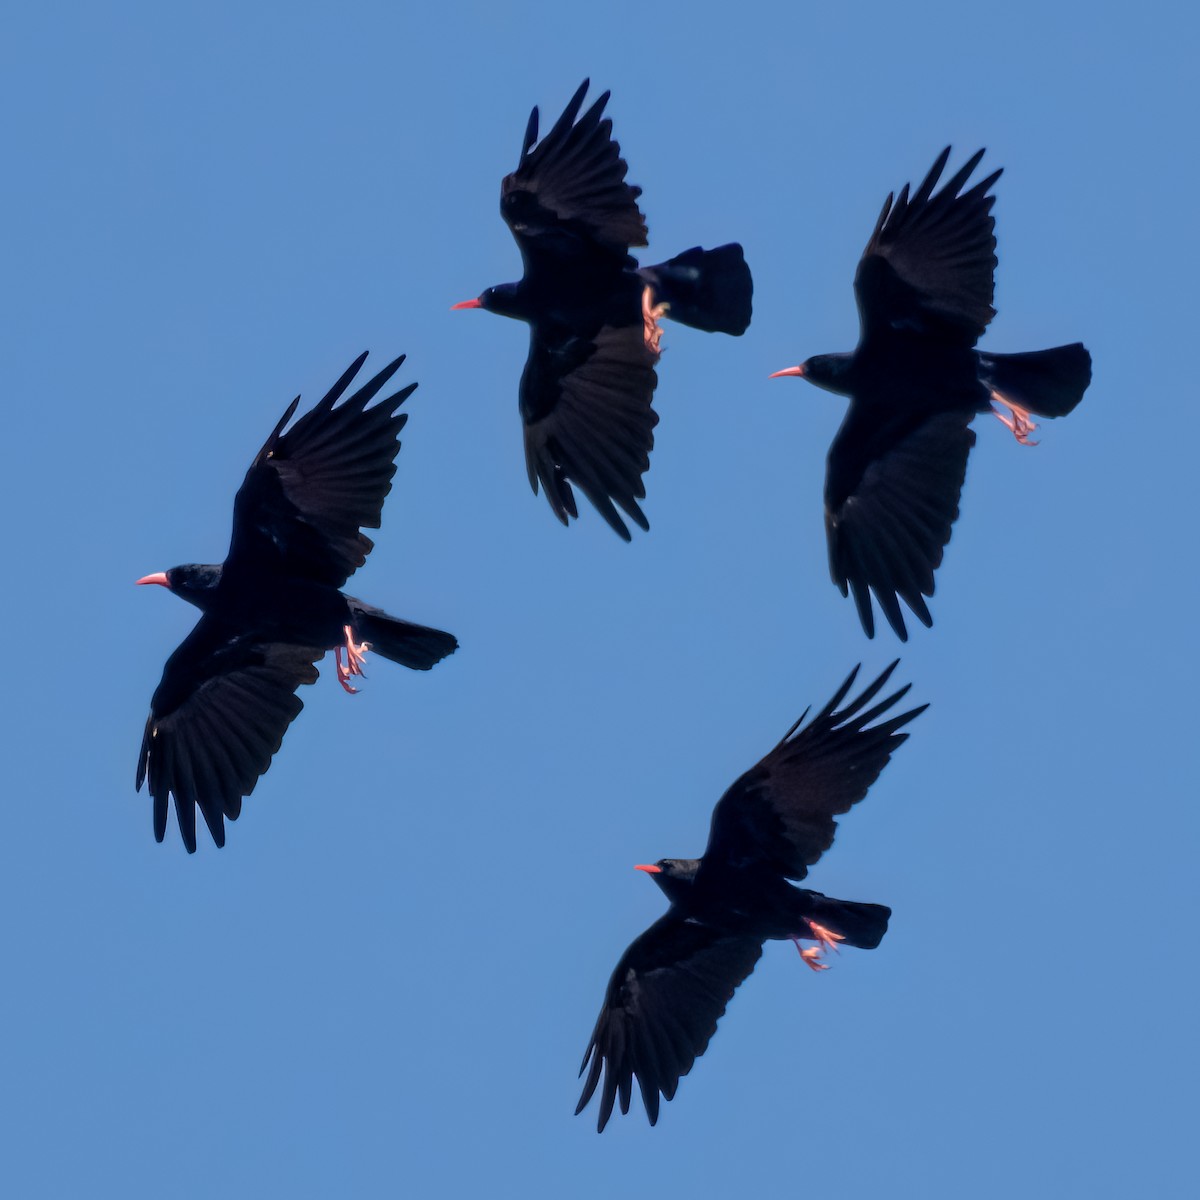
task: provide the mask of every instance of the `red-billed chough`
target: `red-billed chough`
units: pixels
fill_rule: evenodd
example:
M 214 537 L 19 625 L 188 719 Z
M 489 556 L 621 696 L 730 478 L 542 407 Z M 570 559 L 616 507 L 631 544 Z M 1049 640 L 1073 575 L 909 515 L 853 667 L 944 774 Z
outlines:
M 800 880 L 834 842 L 836 818 L 862 799 L 907 734 L 898 731 L 927 707 L 923 705 L 874 724 L 908 692 L 907 685 L 868 709 L 897 666 L 895 661 L 846 708 L 838 710 L 857 677 L 857 666 L 828 704 L 802 729 L 807 710 L 774 749 L 730 787 L 714 809 L 708 844 L 701 859 L 666 859 L 637 868 L 649 873 L 671 902 L 668 912 L 631 943 L 613 973 L 579 1074 L 587 1073 L 577 1115 L 600 1087 L 598 1129 L 603 1130 L 618 1099 L 622 1113 L 628 1112 L 635 1076 L 650 1124 L 657 1122 L 661 1097 L 672 1100 L 680 1080 L 706 1048 L 736 988 L 752 972 L 766 939 L 814 940 L 800 955 L 813 970 L 823 970 L 822 949 L 840 944 L 867 949 L 877 947 L 887 929 L 891 909 L 877 904 L 838 900 L 788 883 Z
M 652 408 L 661 335 L 657 319 L 665 314 L 696 329 L 741 335 L 751 320 L 752 282 L 740 245 L 730 244 L 706 251 L 696 246 L 663 263 L 639 269 L 628 248 L 647 245 L 647 226 L 637 202 L 641 189 L 625 182 L 627 166 L 611 133 L 611 120 L 601 116 L 609 95 L 607 91 L 576 121 L 589 82 L 585 79 L 550 132 L 538 141 L 538 108 L 531 112 L 517 168 L 501 182 L 501 213 L 519 246 L 525 270 L 522 280 L 493 287 L 453 308 L 480 308 L 528 322 L 531 345 L 519 389 L 528 477 L 535 494 L 540 486 L 562 524 L 578 514 L 572 486 L 579 488 L 622 539 L 631 539 L 618 507 L 643 529 L 650 527 L 640 506 L 657 417 Z
M 367 357 L 364 352 L 318 404 L 284 432 L 300 401 L 293 401 L 254 460 L 235 499 L 231 544 L 224 565 L 186 564 L 136 581 L 162 585 L 202 610 L 203 617 L 168 660 L 152 700 L 138 761 L 136 789 L 149 780 L 155 838 L 163 840 L 171 796 L 187 851 L 196 851 L 196 810 L 198 806 L 218 847 L 225 842 L 224 819 L 234 820 L 279 747 L 287 727 L 304 706 L 295 691 L 318 678 L 314 662 L 335 649 L 338 681 L 350 693 L 368 648 L 410 668 L 427 670 L 458 647 L 453 635 L 395 618 L 338 590 L 373 548 L 359 527 L 379 528 L 384 498 L 390 490 L 406 414 L 396 411 L 417 386 L 413 383 L 368 408 L 405 359 L 400 356 L 340 405 L 336 405 Z
M 860 318 L 860 341 L 854 353 L 818 355 L 772 376 L 800 376 L 826 390 L 851 397 L 849 409 L 829 451 L 825 491 L 825 518 L 831 576 L 844 596 L 851 590 L 866 634 L 875 635 L 871 591 L 900 640 L 908 639 L 899 599 L 928 627 L 933 622 L 924 598 L 934 594 L 934 577 L 955 520 L 974 432 L 968 427 L 975 415 L 997 405 L 996 415 L 1027 446 L 1032 414 L 1049 418 L 1065 416 L 1079 403 L 1091 379 L 1091 356 L 1080 342 L 1029 353 L 1004 354 L 976 351 L 974 346 L 993 316 L 994 270 L 996 264 L 992 188 L 1000 169 L 963 191 L 984 150 L 979 151 L 934 195 L 951 150 L 947 146 L 911 198 L 907 183 L 896 198 L 889 195 L 859 264 L 854 283 Z

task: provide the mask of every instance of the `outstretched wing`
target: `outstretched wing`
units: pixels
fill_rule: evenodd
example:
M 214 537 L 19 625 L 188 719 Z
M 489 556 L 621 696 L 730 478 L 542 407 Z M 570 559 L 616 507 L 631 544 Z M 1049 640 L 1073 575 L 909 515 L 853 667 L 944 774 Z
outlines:
M 621 1113 L 628 1113 L 635 1075 L 651 1126 L 657 1121 L 661 1096 L 671 1101 L 682 1078 L 704 1052 L 736 988 L 752 971 L 762 952 L 762 939 L 725 934 L 668 913 L 637 938 L 622 956 L 610 980 L 602 1008 L 579 1073 L 588 1072 L 576 1111 L 578 1116 L 601 1085 L 598 1130 L 603 1131 L 619 1096 Z
M 593 337 L 579 336 L 552 347 L 531 330 L 530 352 L 520 385 L 520 403 L 524 424 L 526 460 L 530 483 L 536 494 L 540 483 L 552 508 L 564 525 L 579 515 L 571 485 L 577 485 L 615 531 L 628 542 L 630 534 L 615 505 L 644 530 L 650 527 L 638 503 L 646 494 L 641 477 L 648 468 L 657 416 L 651 407 L 657 378 L 654 368 L 658 355 L 647 346 L 641 323 L 620 328 L 605 326 Z
M 951 152 L 947 146 L 910 199 L 908 183 L 895 199 L 889 195 L 857 269 L 855 286 L 864 340 L 886 329 L 934 332 L 972 346 L 994 315 L 993 300 L 996 239 L 991 209 L 996 197 L 986 194 L 1001 174 L 999 169 L 960 195 L 960 191 L 985 152 L 980 149 L 934 196 L 933 192 Z
M 844 597 L 851 588 L 862 624 L 869 638 L 875 636 L 871 590 L 897 636 L 906 642 L 908 634 L 898 600 L 901 598 L 927 628 L 933 621 L 923 597 L 934 594 L 934 576 L 959 513 L 959 501 L 975 433 L 968 426 L 974 415 L 970 410 L 906 413 L 899 410 L 891 421 L 879 420 L 879 407 L 852 405 L 828 455 L 825 497 L 825 519 L 831 577 Z
M 374 543 L 359 528 L 379 528 L 384 499 L 390 490 L 406 414 L 396 411 L 417 386 L 413 383 L 367 409 L 369 402 L 382 390 L 405 359 L 401 355 L 339 406 L 335 407 L 368 355 L 358 357 L 323 399 L 284 433 L 284 428 L 294 414 L 300 398 L 293 402 L 251 465 L 235 500 L 232 541 L 224 572 L 271 568 L 280 573 L 340 587 L 365 560 Z
M 644 246 L 647 241 L 647 226 L 636 201 L 642 189 L 625 183 L 627 166 L 612 135 L 611 120 L 600 116 L 611 94 L 607 91 L 576 121 L 589 81 L 585 79 L 550 132 L 538 142 L 538 108 L 532 109 L 517 169 L 502 180 L 500 213 L 511 229 L 529 269 L 540 256 L 578 253 L 590 244 L 624 260 L 629 246 Z
M 866 708 L 884 686 L 898 664 L 894 662 L 846 708 L 838 710 L 854 684 L 859 668 L 855 668 L 829 703 L 803 729 L 804 714 L 770 753 L 731 786 L 714 809 L 708 845 L 696 884 L 711 884 L 721 872 L 765 869 L 798 881 L 834 842 L 836 819 L 865 797 L 868 790 L 908 734 L 897 732 L 926 708 L 925 704 L 871 726 L 910 690 L 907 685 L 872 707 Z
M 189 853 L 196 851 L 196 807 L 200 809 L 218 848 L 225 842 L 224 818 L 237 819 L 243 798 L 250 794 L 280 747 L 285 731 L 304 706 L 295 693 L 300 685 L 313 683 L 319 675 L 313 663 L 325 653 L 323 648 L 259 642 L 243 634 L 232 634 L 206 614 L 171 656 L 153 697 L 139 757 L 136 784 L 138 791 L 148 779 L 153 808 L 155 838 L 161 842 L 165 835 L 169 797 L 173 797 L 182 838 Z

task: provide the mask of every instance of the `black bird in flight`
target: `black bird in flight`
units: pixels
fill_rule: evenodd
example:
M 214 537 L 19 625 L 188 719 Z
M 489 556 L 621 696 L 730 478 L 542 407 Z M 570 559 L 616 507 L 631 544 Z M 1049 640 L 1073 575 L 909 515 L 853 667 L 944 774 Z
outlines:
M 706 251 L 696 246 L 663 263 L 639 269 L 628 248 L 647 245 L 647 226 L 637 202 L 641 189 L 625 182 L 627 166 L 611 133 L 611 120 L 601 115 L 610 95 L 607 91 L 576 121 L 588 85 L 585 79 L 550 132 L 538 142 L 538 108 L 531 112 L 517 169 L 502 180 L 500 210 L 520 249 L 525 271 L 521 281 L 499 285 L 452 308 L 479 308 L 525 321 L 530 325 L 530 348 L 519 391 L 528 477 L 535 494 L 540 484 L 556 516 L 564 525 L 578 513 L 572 485 L 580 489 L 623 540 L 631 537 L 616 505 L 644 530 L 650 528 L 638 502 L 646 497 L 642 475 L 648 468 L 657 414 L 651 409 L 662 334 L 657 319 L 665 314 L 696 329 L 741 335 L 751 320 L 752 280 L 740 245 L 730 244 Z
M 335 407 L 368 355 L 357 358 L 318 405 L 284 432 L 300 401 L 293 401 L 254 460 L 235 499 L 231 543 L 224 565 L 187 564 L 137 580 L 141 584 L 160 584 L 202 610 L 202 618 L 168 660 L 152 700 L 138 761 L 136 789 L 149 779 L 155 838 L 164 839 L 170 795 L 187 852 L 195 852 L 197 805 L 218 848 L 225 842 L 224 818 L 234 820 L 280 746 L 286 728 L 304 707 L 295 690 L 317 680 L 315 661 L 334 648 L 338 681 L 351 694 L 369 648 L 407 667 L 426 671 L 458 647 L 449 633 L 399 620 L 338 590 L 373 548 L 359 527 L 379 528 L 407 415 L 396 411 L 417 385 L 411 384 L 368 409 L 405 359 L 401 355 L 339 406 Z
M 622 1114 L 628 1112 L 635 1075 L 650 1124 L 656 1124 L 661 1096 L 672 1100 L 680 1080 L 706 1048 L 736 988 L 754 969 L 765 939 L 792 939 L 808 966 L 822 971 L 821 952 L 840 943 L 868 950 L 878 945 L 887 929 L 891 909 L 876 904 L 838 900 L 786 882 L 802 879 L 834 841 L 837 817 L 862 799 L 908 733 L 897 732 L 926 708 L 926 704 L 871 726 L 909 691 L 908 685 L 864 712 L 895 670 L 895 661 L 857 699 L 839 711 L 858 674 L 857 666 L 828 704 L 802 729 L 806 711 L 775 748 L 731 786 L 714 809 L 707 848 L 700 859 L 666 859 L 636 868 L 648 872 L 672 903 L 668 911 L 629 946 L 613 973 L 579 1075 L 588 1072 L 576 1113 L 581 1112 L 602 1082 L 598 1126 L 602 1132 L 619 1097 Z M 815 946 L 801 950 L 800 939 L 815 941 Z
M 844 597 L 851 588 L 865 633 L 875 636 L 871 591 L 900 640 L 908 640 L 899 597 L 926 627 L 933 623 L 923 596 L 934 594 L 934 576 L 955 521 L 969 453 L 976 439 L 969 422 L 994 402 L 999 418 L 1025 446 L 1035 427 L 1030 415 L 1064 417 L 1079 403 L 1091 379 L 1091 356 L 1081 343 L 1028 353 L 1004 354 L 976 351 L 974 346 L 993 316 L 994 270 L 996 264 L 992 188 L 1001 170 L 962 191 L 984 152 L 980 150 L 934 195 L 951 150 L 947 146 L 911 198 L 907 183 L 896 198 L 889 194 L 860 261 L 854 283 L 860 318 L 860 341 L 854 353 L 818 355 L 772 376 L 800 376 L 824 389 L 850 397 L 849 409 L 829 451 L 825 491 L 825 518 L 831 575 Z

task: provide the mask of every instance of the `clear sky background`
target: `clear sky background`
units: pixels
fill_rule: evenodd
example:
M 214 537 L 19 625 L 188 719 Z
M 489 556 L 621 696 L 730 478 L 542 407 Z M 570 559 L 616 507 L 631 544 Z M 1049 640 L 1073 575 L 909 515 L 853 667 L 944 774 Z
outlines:
M 0 55 L 4 134 L 2 346 L 6 537 L 3 837 L 0 841 L 0 1183 L 8 1196 L 462 1196 L 1179 1197 L 1195 1195 L 1197 505 L 1195 15 L 1183 4 L 759 4 L 32 4 L 5 17 Z M 196 612 L 162 590 L 133 588 L 140 574 L 225 556 L 233 495 L 253 455 L 297 391 L 310 406 L 361 349 L 377 364 L 406 351 L 400 382 L 420 380 L 376 550 L 351 590 L 401 615 L 454 631 L 462 650 L 426 676 L 376 660 L 362 694 L 348 699 L 325 671 L 222 850 L 153 843 L 149 799 L 132 788 L 149 695 Z M 1009 352 L 1085 340 L 1096 378 L 1081 407 L 1028 450 L 985 416 L 934 602 L 935 628 L 869 642 L 827 576 L 821 506 L 824 460 L 843 402 L 772 371 L 856 342 L 852 273 L 886 192 L 921 177 L 946 142 L 997 167 L 998 314 L 982 345 Z M 615 960 L 665 903 L 634 863 L 701 852 L 713 803 L 809 703 L 823 703 L 857 660 L 874 673 L 903 650 L 898 675 L 930 709 L 810 879 L 823 892 L 894 907 L 888 939 L 813 976 L 787 943 L 772 943 L 655 1129 L 636 1107 L 597 1138 L 594 1109 L 575 1119 L 576 1072 Z M 533 103 L 551 120 L 587 75 L 608 106 L 651 227 L 650 262 L 695 245 L 741 240 L 755 275 L 755 322 L 741 340 L 667 326 L 646 510 L 653 529 L 623 545 L 590 508 L 566 531 L 526 485 L 515 393 L 528 339 L 518 324 L 448 306 L 521 272 L 496 204 Z

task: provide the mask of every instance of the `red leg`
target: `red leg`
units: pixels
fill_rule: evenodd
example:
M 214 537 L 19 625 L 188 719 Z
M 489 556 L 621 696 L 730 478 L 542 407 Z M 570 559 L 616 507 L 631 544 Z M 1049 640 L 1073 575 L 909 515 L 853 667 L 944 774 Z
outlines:
M 994 411 L 993 415 L 1012 432 L 1019 443 L 1028 446 L 1035 446 L 1039 442 L 1030 440 L 1028 435 L 1039 426 L 1032 420 L 1030 411 L 1006 399 L 1002 394 L 993 390 L 990 394 L 992 402 L 1008 410 L 1011 416 L 1006 415 L 1001 411 Z
M 822 926 L 809 919 L 808 923 L 812 932 L 813 937 L 818 943 L 821 948 L 829 948 L 840 953 L 837 943 L 845 940 L 844 936 Z
M 665 302 L 652 306 L 651 302 L 653 297 L 652 289 L 647 285 L 643 290 L 642 303 L 642 312 L 644 327 L 644 340 L 648 349 L 656 355 L 661 353 L 660 346 L 663 332 L 657 321 L 668 312 L 668 306 Z
M 807 920 L 811 934 L 793 937 L 792 940 L 805 963 L 814 971 L 828 969 L 828 965 L 820 961 L 821 956 L 826 947 L 838 952 L 837 943 L 845 940 L 844 936 L 826 928 L 813 921 Z M 803 950 L 800 945 L 800 936 L 814 940 L 819 944 Z
M 801 947 L 799 938 L 793 936 L 792 940 L 805 964 L 815 971 L 820 971 L 829 969 L 827 964 L 821 962 L 820 958 L 822 951 L 820 946 L 810 947 L 806 949 Z
M 365 656 L 370 647 L 366 642 L 355 644 L 353 637 L 353 628 L 348 624 L 344 628 L 344 646 L 338 645 L 335 649 L 336 674 L 339 683 L 348 694 L 356 694 L 360 690 L 350 685 L 349 679 L 354 676 L 366 677 L 362 668 L 365 661 Z M 342 653 L 344 647 L 346 655 L 346 665 L 342 664 Z

